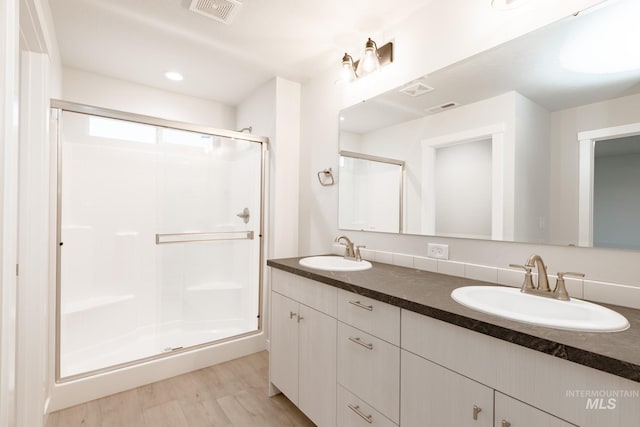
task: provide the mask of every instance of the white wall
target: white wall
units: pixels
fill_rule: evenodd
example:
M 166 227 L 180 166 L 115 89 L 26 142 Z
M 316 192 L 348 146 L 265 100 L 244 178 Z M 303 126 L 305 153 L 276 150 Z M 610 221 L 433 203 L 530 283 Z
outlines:
M 15 377 L 16 349 L 16 293 L 17 234 L 18 222 L 17 216 L 18 170 L 18 113 L 17 108 L 19 87 L 18 0 L 5 0 L 0 3 L 0 86 L 0 159 L 0 349 L 0 418 L 0 426 L 8 426 L 15 425 L 16 408 L 15 403 L 16 384 Z
M 127 112 L 208 126 L 216 128 L 233 130 L 236 124 L 235 107 L 208 100 L 174 93 L 78 70 L 64 67 L 62 78 L 62 99 L 68 101 Z
M 549 220 L 550 200 L 549 192 L 550 186 L 550 113 L 546 110 L 522 95 L 515 93 L 515 142 L 516 146 L 515 157 L 515 187 L 514 192 L 516 201 L 514 215 L 515 227 L 514 240 L 528 242 L 556 242 L 553 237 L 549 235 L 548 224 Z
M 300 123 L 300 84 L 280 78 L 275 78 L 263 85 L 237 107 L 237 129 L 252 126 L 254 134 L 269 137 L 269 163 L 268 208 L 265 212 L 265 231 L 267 244 L 265 258 L 278 258 L 296 256 L 298 252 L 298 227 L 299 185 L 298 181 L 299 169 Z M 265 265 L 263 275 L 263 325 L 268 341 L 269 333 L 270 282 L 268 271 Z
M 332 240 L 339 232 L 337 225 L 337 188 L 333 187 L 320 187 L 314 172 L 329 167 L 336 167 L 338 147 L 338 118 L 339 110 L 360 100 L 371 97 L 449 64 L 569 15 L 585 6 L 599 3 L 599 1 L 553 1 L 527 2 L 522 8 L 512 12 L 494 12 L 487 10 L 478 10 L 484 2 L 464 0 L 453 0 L 445 2 L 433 2 L 395 29 L 387 30 L 381 40 L 395 39 L 395 62 L 379 73 L 347 87 L 333 84 L 339 71 L 327 70 L 305 84 L 302 89 L 302 124 L 300 210 L 300 255 L 330 252 Z M 364 244 L 371 248 L 418 255 L 426 255 L 427 242 L 448 243 L 451 259 L 472 263 L 496 266 L 505 266 L 513 262 L 523 262 L 532 252 L 541 254 L 552 271 L 583 271 L 589 279 L 617 282 L 638 286 L 635 264 L 637 260 L 637 252 L 555 246 L 393 235 L 379 233 L 349 232 L 357 244 Z M 562 194 L 567 198 L 573 199 L 574 195 Z M 574 201 L 577 207 L 577 190 Z

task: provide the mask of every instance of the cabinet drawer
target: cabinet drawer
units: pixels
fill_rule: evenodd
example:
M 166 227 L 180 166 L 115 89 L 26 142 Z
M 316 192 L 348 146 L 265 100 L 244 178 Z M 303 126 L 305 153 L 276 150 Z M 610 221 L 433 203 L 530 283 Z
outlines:
M 338 321 L 338 363 L 337 374 L 339 383 L 394 422 L 399 423 L 400 355 L 400 349 L 392 344 Z
M 512 427 L 575 427 L 575 425 L 564 421 L 563 420 L 501 393 L 496 391 L 495 394 L 495 427 L 501 427 L 506 424 Z
M 340 289 L 338 292 L 338 319 L 347 324 L 351 325 L 397 346 L 400 346 L 400 308 L 382 302 Z
M 388 427 L 396 427 L 398 426 L 381 414 L 365 402 L 338 384 L 338 398 L 337 427 L 367 427 L 371 426 Z
M 335 318 L 337 317 L 337 288 L 279 270 L 271 268 L 271 289 L 292 299 Z

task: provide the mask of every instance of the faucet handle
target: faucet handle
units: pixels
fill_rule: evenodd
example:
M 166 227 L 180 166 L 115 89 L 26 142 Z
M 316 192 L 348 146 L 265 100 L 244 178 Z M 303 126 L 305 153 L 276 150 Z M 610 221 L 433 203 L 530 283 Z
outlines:
M 524 270 L 529 274 L 531 273 L 533 266 L 524 265 L 516 264 L 509 264 L 510 267 L 523 269 Z
M 559 272 L 556 274 L 559 279 L 563 279 L 565 277 L 563 276 L 576 277 L 585 277 L 585 275 L 584 273 L 572 272 Z
M 567 301 L 571 300 L 566 289 L 565 284 L 564 276 L 577 277 L 583 277 L 586 275 L 582 273 L 572 272 L 557 272 L 557 278 L 556 285 L 553 291 L 557 299 Z
M 360 249 L 362 248 L 366 248 L 366 246 L 364 245 L 356 245 L 355 248 L 354 252 L 356 261 L 362 261 L 362 259 Z
M 519 268 L 525 270 L 525 275 L 522 287 L 523 292 L 528 289 L 528 290 L 533 289 L 535 288 L 533 282 L 532 277 L 532 273 L 531 273 L 533 266 L 516 264 L 509 264 L 509 266 L 515 268 Z

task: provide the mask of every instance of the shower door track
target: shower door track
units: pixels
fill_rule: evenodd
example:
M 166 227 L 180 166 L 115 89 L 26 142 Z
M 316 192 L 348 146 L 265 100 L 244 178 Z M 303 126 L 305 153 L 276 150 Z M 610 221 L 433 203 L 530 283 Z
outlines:
M 56 132 L 51 132 L 56 151 L 56 241 L 56 289 L 55 312 L 55 383 L 63 383 L 136 365 L 153 360 L 200 349 L 240 339 L 261 333 L 263 329 L 262 319 L 264 268 L 264 251 L 265 245 L 264 222 L 267 199 L 266 191 L 268 179 L 267 171 L 268 161 L 268 138 L 231 130 L 221 129 L 184 122 L 170 120 L 55 99 L 51 99 L 50 105 L 51 113 L 51 127 Z M 61 316 L 61 247 L 63 243 L 61 238 L 62 188 L 62 111 L 121 120 L 160 127 L 187 131 L 240 140 L 249 141 L 261 144 L 260 214 L 259 229 L 258 236 L 260 240 L 259 249 L 258 283 L 258 323 L 257 330 L 183 348 L 177 348 L 167 352 L 69 376 L 62 378 L 60 374 L 61 368 L 60 358 Z M 215 238 L 209 240 L 224 240 L 254 239 L 254 231 L 243 231 L 244 237 L 232 237 L 228 239 L 219 239 Z M 163 237 L 174 236 L 178 234 L 156 234 L 156 244 L 187 243 L 187 241 L 173 241 L 158 242 Z M 199 234 L 210 235 L 214 233 L 178 233 L 182 234 Z M 239 232 L 227 232 L 222 234 L 232 235 Z M 191 242 L 202 242 L 207 240 L 192 240 Z

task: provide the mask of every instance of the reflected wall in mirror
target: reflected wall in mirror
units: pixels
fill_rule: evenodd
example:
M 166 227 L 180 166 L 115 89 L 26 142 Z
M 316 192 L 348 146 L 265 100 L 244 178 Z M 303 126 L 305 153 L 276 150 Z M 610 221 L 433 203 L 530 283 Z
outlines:
M 341 151 L 339 161 L 339 205 L 344 207 L 339 213 L 339 228 L 347 230 L 372 231 L 398 233 L 402 231 L 403 189 L 403 176 L 404 162 L 393 159 L 367 155 L 345 151 Z
M 399 159 L 405 162 L 402 224 L 401 233 L 539 243 L 640 249 L 640 236 L 631 237 L 628 228 L 640 229 L 640 215 L 632 215 L 623 228 L 620 221 L 616 233 L 626 234 L 627 242 L 609 235 L 615 231 L 603 218 L 619 217 L 629 204 L 615 204 L 610 201 L 623 187 L 607 182 L 607 168 L 600 165 L 594 174 L 596 142 L 614 137 L 589 138 L 584 133 L 619 128 L 630 129 L 640 123 L 640 59 L 633 41 L 640 39 L 640 28 L 632 17 L 640 15 L 640 3 L 636 0 L 619 0 L 558 22 L 344 110 L 340 114 L 340 149 L 367 155 Z M 627 200 L 640 197 L 637 177 L 626 176 L 629 195 L 616 197 Z M 347 217 L 352 206 L 340 197 L 339 218 Z M 615 137 L 640 135 L 640 129 Z M 635 137 L 628 145 L 640 144 Z

